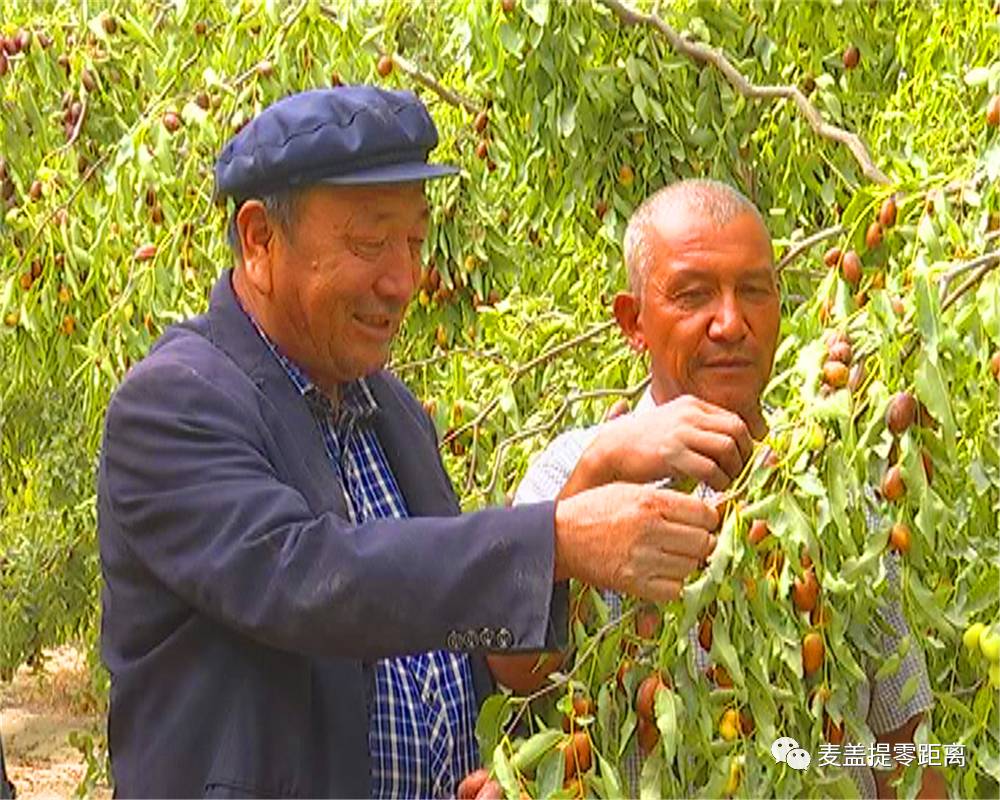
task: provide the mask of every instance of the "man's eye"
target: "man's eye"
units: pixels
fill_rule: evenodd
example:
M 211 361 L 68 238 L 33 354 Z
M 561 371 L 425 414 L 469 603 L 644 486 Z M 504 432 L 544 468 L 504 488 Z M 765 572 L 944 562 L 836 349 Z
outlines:
M 705 302 L 709 297 L 709 291 L 700 289 L 698 290 L 690 290 L 676 295 L 677 300 L 685 304 L 695 304 Z
M 383 239 L 375 239 L 355 240 L 354 245 L 354 250 L 363 256 L 369 257 L 378 255 L 384 247 L 387 240 Z

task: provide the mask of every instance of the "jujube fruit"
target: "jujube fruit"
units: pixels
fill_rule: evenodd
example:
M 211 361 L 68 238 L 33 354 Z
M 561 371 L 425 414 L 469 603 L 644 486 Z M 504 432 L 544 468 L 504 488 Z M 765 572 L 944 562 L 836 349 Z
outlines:
M 903 481 L 900 466 L 894 465 L 885 471 L 881 484 L 881 492 L 887 501 L 894 502 L 898 500 L 905 494 L 905 485 Z
M 769 528 L 767 522 L 762 519 L 755 519 L 751 524 L 750 530 L 748 534 L 748 540 L 752 545 L 757 546 L 765 538 L 769 535 Z
M 823 376 L 825 383 L 835 388 L 840 388 L 847 385 L 849 378 L 849 370 L 845 363 L 830 360 L 823 365 Z
M 860 258 L 855 251 L 849 250 L 843 257 L 841 264 L 841 269 L 844 279 L 853 286 L 857 286 L 861 279 L 862 275 L 862 266 Z
M 854 69 L 858 64 L 860 60 L 860 52 L 857 46 L 851 45 L 843 53 L 842 59 L 844 67 L 849 70 Z
M 886 425 L 894 435 L 899 435 L 909 428 L 915 420 L 917 409 L 916 399 L 910 392 L 899 392 L 892 398 L 886 413 Z
M 802 644 L 802 661 L 805 674 L 809 675 L 817 671 L 821 666 L 823 661 L 825 649 L 824 643 L 820 634 L 815 632 L 810 632 L 805 635 Z
M 895 224 L 897 212 L 896 204 L 892 197 L 888 197 L 883 202 L 880 208 L 878 217 L 881 225 L 885 228 L 891 227 Z
M 905 523 L 897 522 L 891 527 L 889 543 L 891 548 L 904 555 L 909 552 L 911 544 L 911 532 L 909 528 Z
M 590 769 L 592 762 L 592 754 L 590 740 L 586 733 L 577 732 L 570 734 L 569 740 L 562 746 L 565 759 L 565 770 L 564 775 L 567 777 L 586 772 Z
M 869 250 L 875 249 L 881 244 L 882 238 L 882 227 L 880 223 L 874 220 L 868 227 L 865 238 L 866 246 Z

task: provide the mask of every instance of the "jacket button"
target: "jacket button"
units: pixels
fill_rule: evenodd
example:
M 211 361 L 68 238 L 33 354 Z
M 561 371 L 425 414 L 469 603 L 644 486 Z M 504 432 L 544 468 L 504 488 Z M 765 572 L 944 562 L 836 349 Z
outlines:
M 513 634 L 507 627 L 502 627 L 497 631 L 496 638 L 496 647 L 499 649 L 509 649 L 513 643 Z
M 453 630 L 448 633 L 446 640 L 447 649 L 454 651 L 462 651 L 464 642 L 462 637 L 457 631 Z
M 479 645 L 479 637 L 475 630 L 467 630 L 464 638 L 466 650 L 471 651 L 478 649 Z
M 494 639 L 493 630 L 487 627 L 483 627 L 479 633 L 479 639 L 481 647 L 485 649 L 491 649 L 494 645 Z

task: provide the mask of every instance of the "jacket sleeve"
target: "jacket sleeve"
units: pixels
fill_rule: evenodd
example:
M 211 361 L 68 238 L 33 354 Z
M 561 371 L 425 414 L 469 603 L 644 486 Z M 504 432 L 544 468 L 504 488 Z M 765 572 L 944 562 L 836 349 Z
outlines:
M 265 431 L 259 413 L 245 400 L 182 363 L 164 362 L 134 371 L 116 392 L 107 413 L 99 476 L 99 526 L 120 535 L 139 565 L 185 602 L 225 626 L 272 647 L 318 656 L 368 659 L 447 648 L 554 649 L 564 645 L 566 625 L 565 591 L 553 588 L 554 504 L 542 503 L 518 509 L 491 509 L 461 516 L 379 520 L 354 526 L 334 513 L 314 514 L 299 491 L 280 480 L 268 457 Z

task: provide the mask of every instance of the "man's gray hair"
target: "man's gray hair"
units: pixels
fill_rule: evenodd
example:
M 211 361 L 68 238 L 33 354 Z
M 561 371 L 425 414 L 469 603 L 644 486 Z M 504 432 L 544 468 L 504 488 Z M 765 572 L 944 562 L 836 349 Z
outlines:
M 281 228 L 286 237 L 290 237 L 294 229 L 295 219 L 297 213 L 301 190 L 297 189 L 287 189 L 257 198 L 264 206 L 270 220 Z M 242 204 L 238 204 L 232 212 L 227 229 L 227 239 L 237 263 L 242 264 L 243 256 L 237 221 L 237 215 Z
M 735 188 L 725 183 L 710 179 L 687 179 L 663 187 L 645 200 L 633 214 L 628 224 L 624 239 L 624 255 L 628 273 L 630 292 L 641 297 L 652 266 L 652 246 L 651 237 L 654 220 L 662 215 L 676 215 L 682 213 L 694 213 L 700 219 L 709 221 L 714 227 L 721 228 L 741 214 L 749 213 L 756 217 L 766 232 L 767 227 L 759 211 L 753 203 Z

